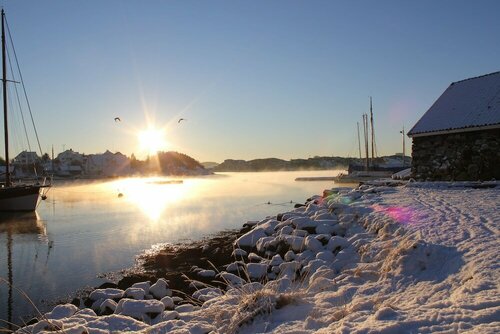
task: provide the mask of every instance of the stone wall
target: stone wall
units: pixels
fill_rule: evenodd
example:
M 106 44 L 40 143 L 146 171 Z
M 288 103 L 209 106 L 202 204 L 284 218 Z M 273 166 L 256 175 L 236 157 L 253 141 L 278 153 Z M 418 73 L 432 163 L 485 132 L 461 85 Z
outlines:
M 481 180 L 489 180 L 493 179 L 500 180 L 500 129 L 477 131 L 440 135 L 437 135 L 413 138 L 412 152 L 412 173 L 413 177 L 419 180 L 470 180 L 474 181 Z

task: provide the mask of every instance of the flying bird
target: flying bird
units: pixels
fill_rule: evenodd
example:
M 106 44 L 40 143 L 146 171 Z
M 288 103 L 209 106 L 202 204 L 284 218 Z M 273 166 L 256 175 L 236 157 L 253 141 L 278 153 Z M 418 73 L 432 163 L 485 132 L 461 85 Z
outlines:
M 181 121 L 186 121 L 186 119 L 182 118 L 181 117 L 178 121 L 179 124 Z
M 115 117 L 114 120 L 116 122 L 121 122 L 121 119 L 119 117 Z

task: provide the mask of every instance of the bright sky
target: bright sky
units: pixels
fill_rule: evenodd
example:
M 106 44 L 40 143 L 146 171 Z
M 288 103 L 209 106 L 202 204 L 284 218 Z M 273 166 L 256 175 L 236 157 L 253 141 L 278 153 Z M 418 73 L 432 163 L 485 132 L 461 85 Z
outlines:
M 64 148 L 86 153 L 98 153 L 108 149 L 141 156 L 137 132 L 148 127 L 148 118 L 158 128 L 165 128 L 168 149 L 180 151 L 202 161 L 222 161 L 227 158 L 247 159 L 273 157 L 288 159 L 321 156 L 357 156 L 356 123 L 369 108 L 369 95 L 373 97 L 378 154 L 402 152 L 400 128 L 410 129 L 451 82 L 500 70 L 500 46 L 498 42 L 500 1 L 181 1 L 3 1 L 44 151 L 50 152 L 52 144 L 57 154 Z M 122 122 L 113 121 L 118 116 Z

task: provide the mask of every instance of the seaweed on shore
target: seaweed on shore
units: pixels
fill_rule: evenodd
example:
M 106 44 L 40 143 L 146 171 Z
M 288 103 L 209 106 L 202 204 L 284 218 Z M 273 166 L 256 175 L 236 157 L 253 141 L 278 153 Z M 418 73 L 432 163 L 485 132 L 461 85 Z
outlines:
M 220 232 L 214 236 L 208 237 L 198 241 L 193 241 L 188 243 L 170 244 L 164 246 L 158 251 L 151 253 L 146 253 L 139 256 L 140 271 L 126 273 L 122 279 L 118 281 L 117 287 L 121 289 L 125 289 L 138 282 L 145 281 L 155 281 L 160 278 L 166 278 L 169 282 L 169 286 L 174 292 L 179 291 L 181 296 L 184 294 L 191 295 L 196 289 L 194 286 L 190 285 L 191 281 L 197 281 L 208 284 L 214 285 L 213 278 L 204 278 L 197 275 L 192 269 L 195 268 L 205 268 L 212 269 L 213 265 L 217 271 L 222 271 L 224 266 L 232 262 L 231 255 L 233 251 L 233 245 L 236 239 L 248 231 L 248 227 L 241 230 L 232 230 Z

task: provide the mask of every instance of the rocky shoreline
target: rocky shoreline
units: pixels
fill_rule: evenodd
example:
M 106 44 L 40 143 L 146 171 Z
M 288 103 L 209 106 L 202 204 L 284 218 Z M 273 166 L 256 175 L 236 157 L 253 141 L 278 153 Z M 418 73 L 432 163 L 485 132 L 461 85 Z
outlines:
M 127 289 L 135 283 L 146 281 L 154 282 L 158 279 L 163 278 L 169 282 L 169 286 L 175 295 L 183 296 L 190 295 L 197 289 L 194 286 L 189 284 L 193 281 L 199 281 L 207 284 L 211 284 L 211 279 L 196 275 L 197 268 L 211 268 L 213 265 L 217 271 L 223 271 L 226 264 L 234 260 L 231 255 L 233 251 L 235 240 L 248 231 L 248 227 L 237 230 L 224 231 L 212 236 L 197 241 L 167 245 L 164 246 L 158 251 L 143 254 L 138 257 L 140 272 L 134 272 L 126 275 L 116 283 L 116 287 L 123 289 Z

